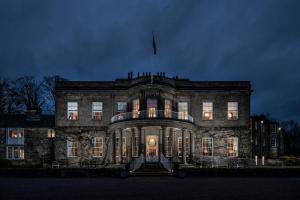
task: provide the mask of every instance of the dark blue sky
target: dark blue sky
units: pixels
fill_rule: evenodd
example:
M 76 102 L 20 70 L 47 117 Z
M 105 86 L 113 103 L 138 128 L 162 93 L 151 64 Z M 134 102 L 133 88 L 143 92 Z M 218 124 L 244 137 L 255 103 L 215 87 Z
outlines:
M 72 0 L 68 1 L 58 0 L 40 1 L 0 0 L 0 75 L 8 77 L 27 75 L 33 75 L 38 77 L 57 74 L 72 80 L 112 80 L 119 77 L 126 77 L 128 71 L 138 72 L 147 71 L 152 72 L 163 71 L 170 76 L 178 75 L 193 80 L 249 80 L 253 83 L 252 106 L 252 113 L 268 112 L 275 118 L 284 120 L 289 119 L 300 119 L 300 0 L 263 0 L 252 1 L 230 0 L 214 1 L 155 0 L 83 1 Z M 151 31 L 155 31 L 157 39 L 158 54 L 153 57 Z

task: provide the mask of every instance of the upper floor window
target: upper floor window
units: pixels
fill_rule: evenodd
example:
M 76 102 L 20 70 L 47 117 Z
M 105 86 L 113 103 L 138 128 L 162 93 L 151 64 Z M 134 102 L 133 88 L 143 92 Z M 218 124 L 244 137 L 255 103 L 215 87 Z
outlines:
M 178 102 L 178 119 L 180 119 L 187 120 L 188 118 L 188 103 L 186 102 Z
M 22 128 L 9 128 L 7 132 L 7 141 L 6 141 L 8 145 L 12 144 L 13 145 L 24 145 L 24 129 Z
M 77 120 L 78 118 L 78 103 L 76 102 L 69 102 L 67 103 L 68 109 L 68 113 L 67 113 L 69 121 L 70 120 Z
M 238 156 L 238 138 L 236 137 L 229 137 L 231 138 L 227 138 L 227 155 L 230 157 L 234 157 Z
M 127 107 L 127 103 L 125 102 L 117 102 L 117 113 L 122 113 L 126 112 Z
M 165 100 L 165 104 L 164 107 L 165 105 L 164 113 L 164 117 L 167 118 L 171 118 L 172 116 L 172 104 L 171 100 Z
M 67 156 L 70 157 L 77 157 L 78 155 L 78 142 L 76 141 L 67 141 Z
M 157 117 L 157 100 L 155 99 L 147 99 L 147 106 L 148 116 L 149 118 L 153 118 Z
M 103 114 L 103 102 L 92 102 L 92 118 L 95 120 L 102 120 Z
M 6 158 L 12 160 L 20 160 L 24 159 L 24 147 L 22 146 L 7 146 L 6 149 Z
M 202 138 L 202 155 L 205 156 L 212 156 L 213 154 L 213 138 L 207 137 L 209 138 Z
M 238 118 L 238 102 L 228 102 L 228 113 L 227 111 L 228 120 L 237 120 Z
M 47 137 L 50 138 L 55 138 L 55 130 L 53 129 L 48 129 L 47 133 Z
M 93 140 L 93 157 L 102 157 L 103 155 L 103 137 L 94 137 Z
M 213 103 L 211 102 L 203 102 L 203 112 L 202 114 L 203 120 L 213 120 Z
M 139 116 L 140 107 L 140 103 L 139 99 L 135 99 L 134 101 L 133 99 L 133 111 L 132 109 L 133 118 L 138 118 Z

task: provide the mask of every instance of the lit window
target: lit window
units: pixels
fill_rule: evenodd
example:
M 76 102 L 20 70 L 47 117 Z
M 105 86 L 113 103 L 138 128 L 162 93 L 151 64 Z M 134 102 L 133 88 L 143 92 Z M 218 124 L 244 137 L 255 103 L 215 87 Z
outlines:
M 133 157 L 138 157 L 138 136 L 135 136 L 133 139 L 133 152 L 132 153 Z
M 48 129 L 47 136 L 49 138 L 55 138 L 55 130 L 53 129 Z
M 123 137 L 122 140 L 122 157 L 126 157 L 127 153 L 127 152 L 126 149 L 127 151 L 126 144 L 126 137 Z
M 165 100 L 165 104 L 164 117 L 167 118 L 171 118 L 172 116 L 172 102 L 169 100 Z
M 231 138 L 227 138 L 227 153 L 229 157 L 234 157 L 238 156 L 238 139 L 237 137 L 233 137 Z
M 202 116 L 203 120 L 213 120 L 213 103 L 211 102 L 203 102 L 203 111 Z
M 178 105 L 178 119 L 187 120 L 188 120 L 188 103 L 186 102 L 179 102 Z
M 74 141 L 67 141 L 67 156 L 70 157 L 77 157 L 78 155 L 78 142 Z
M 92 118 L 95 120 L 102 120 L 103 116 L 103 102 L 92 102 Z
M 68 109 L 68 114 L 67 112 L 68 116 L 68 119 L 71 120 L 77 120 L 78 118 L 78 103 L 76 102 L 69 102 L 67 103 Z
M 182 157 L 182 137 L 178 137 L 178 157 Z
M 7 131 L 7 138 L 6 143 L 9 145 L 24 145 L 24 129 L 22 128 L 9 128 Z
M 148 116 L 149 118 L 153 118 L 157 117 L 157 100 L 155 99 L 148 99 L 147 102 Z
M 102 157 L 103 155 L 103 137 L 94 137 L 93 140 L 93 157 Z
M 205 156 L 212 156 L 213 154 L 213 138 L 202 138 L 202 155 Z
M 24 147 L 22 146 L 7 146 L 6 149 L 6 158 L 10 160 L 20 160 L 24 159 Z
M 133 114 L 133 118 L 138 118 L 139 117 L 140 103 L 139 99 L 135 99 L 134 101 L 133 99 L 133 108 L 132 112 Z
M 238 118 L 238 102 L 228 102 L 228 110 L 227 114 L 228 116 L 228 120 L 237 120 Z

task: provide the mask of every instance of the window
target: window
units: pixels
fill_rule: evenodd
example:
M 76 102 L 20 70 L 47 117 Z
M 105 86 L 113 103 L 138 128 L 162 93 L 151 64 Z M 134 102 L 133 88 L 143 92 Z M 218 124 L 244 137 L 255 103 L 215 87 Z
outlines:
M 170 136 L 166 136 L 166 147 L 165 145 L 166 153 L 167 158 L 168 157 L 172 157 L 172 140 Z
M 127 152 L 126 149 L 127 151 L 126 144 L 126 137 L 123 137 L 122 140 L 122 157 L 126 157 L 127 153 Z
M 178 137 L 178 157 L 182 157 L 182 137 Z
M 67 141 L 67 156 L 70 157 L 77 157 L 78 155 L 78 142 L 74 141 Z
M 187 120 L 188 118 L 188 103 L 186 102 L 179 102 L 178 105 L 178 119 Z
M 148 99 L 147 102 L 148 116 L 149 118 L 153 118 L 157 117 L 157 100 L 155 99 Z
M 212 156 L 213 154 L 213 138 L 202 138 L 202 155 L 205 156 Z
M 203 120 L 213 120 L 213 103 L 211 102 L 203 102 L 203 111 L 202 116 Z
M 135 136 L 133 139 L 133 152 L 132 153 L 133 157 L 138 157 L 138 136 Z
M 120 141 L 119 137 L 116 137 L 115 141 L 115 145 L 116 151 L 115 149 L 116 155 L 116 157 L 119 157 L 120 155 L 120 150 L 119 152 L 120 147 L 119 149 Z
M 95 120 L 102 120 L 103 116 L 103 102 L 92 102 L 92 118 Z
M 171 100 L 165 100 L 165 104 L 164 117 L 167 118 L 171 118 L 172 116 L 172 104 Z
M 189 143 L 189 139 L 187 136 L 185 139 L 185 152 L 186 158 L 189 158 L 189 154 L 190 150 L 188 149 L 190 149 L 189 145 L 190 147 Z
M 103 137 L 94 137 L 93 140 L 93 157 L 102 157 L 103 155 Z
M 78 103 L 76 102 L 69 102 L 67 103 L 68 109 L 68 114 L 67 112 L 68 116 L 68 119 L 71 120 L 78 120 Z
M 126 112 L 127 108 L 127 103 L 125 102 L 117 102 L 117 113 L 120 114 L 118 113 L 122 113 Z
M 22 146 L 7 146 L 6 149 L 6 158 L 10 160 L 20 160 L 24 159 L 24 147 Z
M 134 101 L 133 99 L 133 108 L 132 112 L 133 114 L 133 118 L 138 118 L 139 117 L 140 103 L 139 99 L 135 99 Z
M 228 113 L 227 111 L 228 120 L 237 120 L 238 118 L 238 102 L 228 102 Z
M 49 138 L 55 138 L 55 130 L 53 129 L 48 129 L 47 136 Z
M 24 145 L 24 129 L 22 128 L 8 128 L 7 135 L 7 141 L 6 141 L 8 145 Z
M 238 139 L 237 137 L 233 137 L 231 138 L 227 138 L 227 153 L 229 157 L 234 157 L 238 156 Z

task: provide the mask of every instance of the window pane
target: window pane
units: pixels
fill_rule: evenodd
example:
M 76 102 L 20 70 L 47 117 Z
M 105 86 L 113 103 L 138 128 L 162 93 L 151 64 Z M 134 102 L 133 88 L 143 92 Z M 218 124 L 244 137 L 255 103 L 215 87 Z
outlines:
M 238 102 L 228 102 L 228 120 L 237 120 L 238 118 Z
M 211 102 L 203 102 L 203 112 L 202 114 L 203 120 L 212 120 L 213 118 L 213 103 Z

